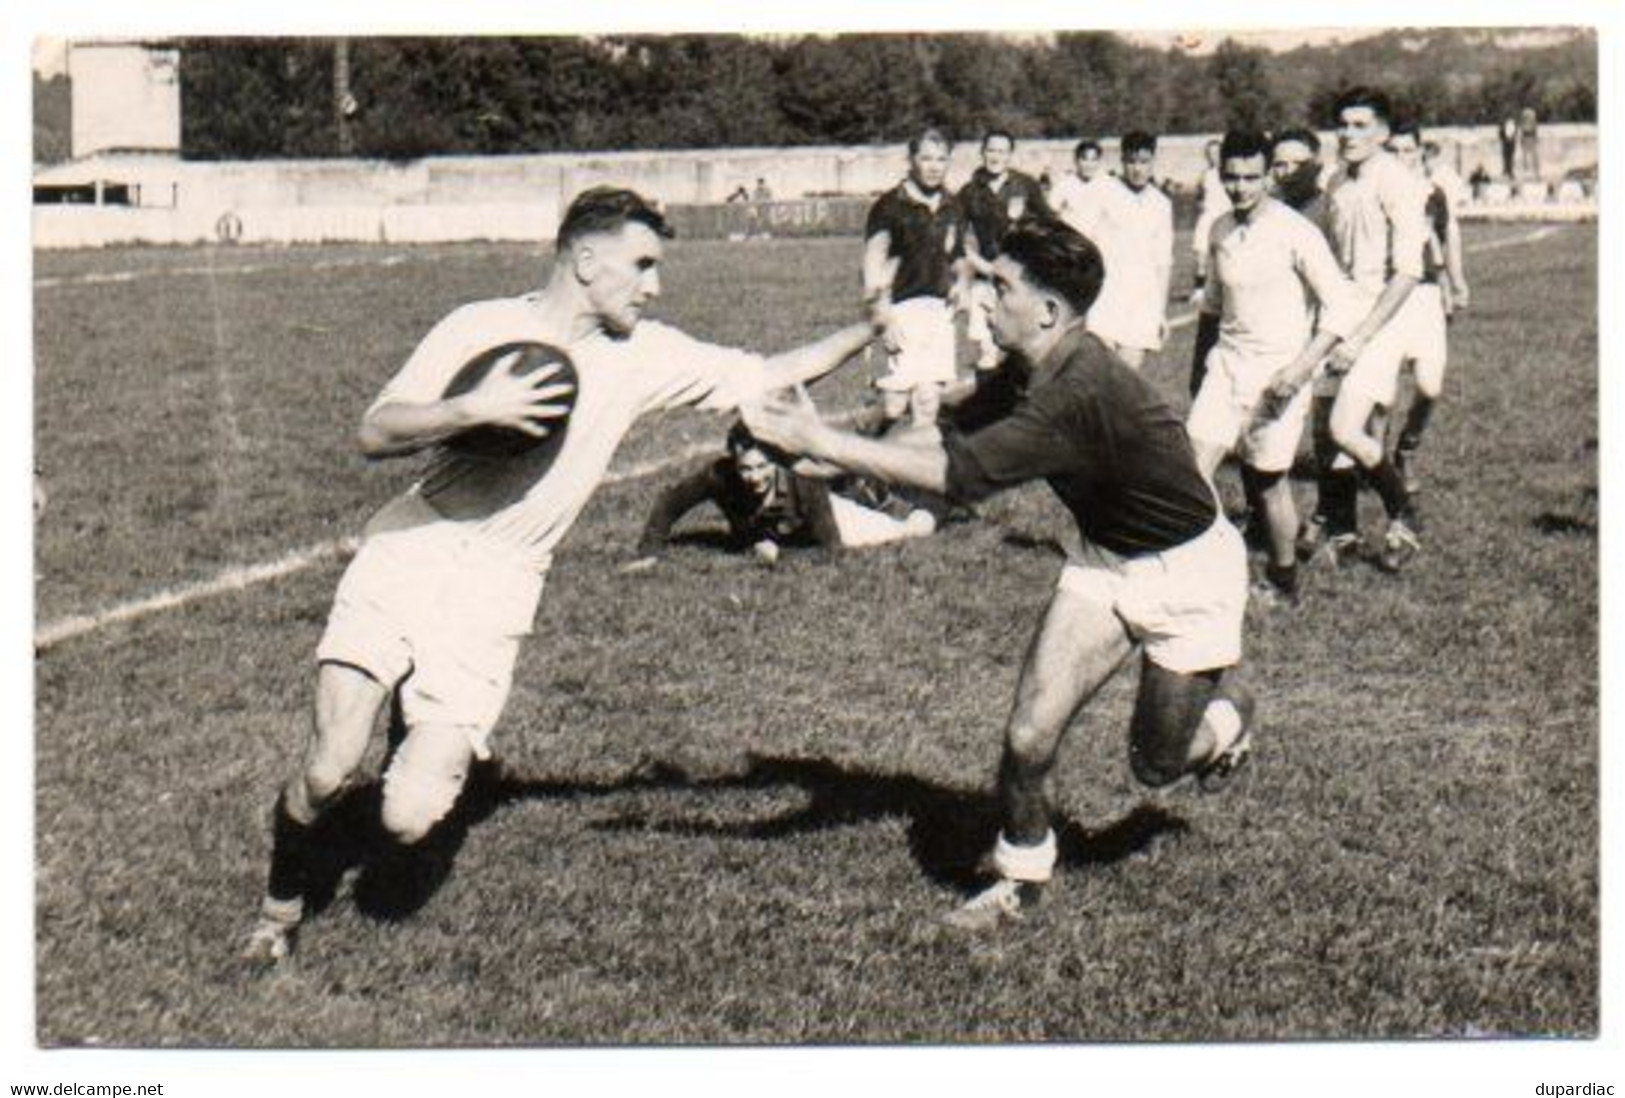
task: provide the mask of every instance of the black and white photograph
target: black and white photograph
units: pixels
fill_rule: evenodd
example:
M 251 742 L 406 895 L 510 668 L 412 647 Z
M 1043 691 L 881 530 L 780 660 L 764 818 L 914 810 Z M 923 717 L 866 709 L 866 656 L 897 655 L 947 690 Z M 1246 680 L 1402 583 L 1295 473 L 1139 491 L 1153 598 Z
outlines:
M 1053 5 L 935 19 L 902 5 L 865 13 L 585 12 L 465 25 L 299 13 L 270 24 L 185 5 L 161 20 L 33 11 L 6 59 L 30 67 L 29 216 L 17 221 L 11 469 L 13 650 L 3 1070 L 10 1094 L 170 1095 L 513 1086 L 627 1089 L 1058 1086 L 1088 1093 L 1624 1094 L 1606 821 L 1604 494 L 1608 299 L 1604 191 L 1613 16 L 1580 0 L 1547 6 L 1292 11 L 1183 5 L 1141 27 Z

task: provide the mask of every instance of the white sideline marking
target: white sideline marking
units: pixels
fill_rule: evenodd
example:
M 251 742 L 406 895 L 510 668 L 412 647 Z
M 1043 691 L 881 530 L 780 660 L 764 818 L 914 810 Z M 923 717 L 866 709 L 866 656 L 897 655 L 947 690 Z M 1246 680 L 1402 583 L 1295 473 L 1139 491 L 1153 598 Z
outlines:
M 271 562 L 228 568 L 213 578 L 168 589 L 91 614 L 73 615 L 50 622 L 36 631 L 34 642 L 37 652 L 113 624 L 133 620 L 291 575 L 338 556 L 353 553 L 360 540 L 351 536 L 298 549 Z M 674 455 L 609 473 L 602 483 L 612 485 L 647 477 L 716 450 L 715 442 L 692 445 Z M 1520 235 L 1483 242 L 1464 249 L 1469 252 L 1482 252 L 1542 240 L 1563 230 L 1565 225 L 1548 225 Z M 1169 320 L 1170 329 L 1181 328 L 1194 322 L 1198 313 L 1188 312 Z M 328 266 L 352 266 L 357 264 L 334 262 Z M 836 418 L 849 418 L 851 413 Z
M 398 252 L 379 256 L 340 258 L 316 261 L 306 264 L 280 264 L 274 263 L 203 266 L 162 267 L 110 272 L 90 272 L 80 275 L 36 278 L 33 282 L 34 289 L 49 289 L 70 286 L 131 282 L 141 278 L 254 274 L 281 271 L 298 273 L 369 266 L 392 267 L 406 263 L 409 257 Z

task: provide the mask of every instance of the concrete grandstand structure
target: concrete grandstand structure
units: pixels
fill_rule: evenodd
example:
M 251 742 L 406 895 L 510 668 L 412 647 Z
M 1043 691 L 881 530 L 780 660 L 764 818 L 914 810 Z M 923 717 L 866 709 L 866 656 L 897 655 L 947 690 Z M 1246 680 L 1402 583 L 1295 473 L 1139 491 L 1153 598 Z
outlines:
M 554 235 L 562 204 L 583 187 L 607 181 L 633 186 L 674 207 L 722 207 L 728 195 L 765 178 L 778 201 L 755 212 L 766 229 L 791 233 L 849 230 L 846 203 L 867 198 L 898 181 L 905 167 L 902 145 L 558 153 L 473 157 L 438 157 L 399 162 L 375 160 L 194 161 L 181 158 L 176 51 L 165 43 L 119 41 L 76 44 L 69 56 L 73 80 L 73 160 L 35 171 L 34 243 L 41 248 L 86 247 L 117 243 L 191 244 L 208 242 L 291 243 L 336 241 L 415 242 L 547 240 Z M 1591 124 L 1550 124 L 1539 132 L 1544 179 L 1479 188 L 1484 211 L 1502 216 L 1595 216 L 1595 193 L 1583 177 L 1597 165 L 1597 129 Z M 1497 172 L 1497 145 L 1492 126 L 1430 129 L 1461 176 Z M 1209 134 L 1165 136 L 1159 151 L 1159 173 L 1177 192 L 1193 188 L 1203 168 L 1202 149 Z M 1034 174 L 1068 172 L 1075 138 L 1022 141 L 1016 165 Z M 950 171 L 950 186 L 962 185 L 977 161 L 972 148 L 962 147 Z M 735 218 L 719 215 L 692 220 L 699 232 L 725 231 Z M 1104 138 L 1109 162 L 1116 163 L 1115 138 Z

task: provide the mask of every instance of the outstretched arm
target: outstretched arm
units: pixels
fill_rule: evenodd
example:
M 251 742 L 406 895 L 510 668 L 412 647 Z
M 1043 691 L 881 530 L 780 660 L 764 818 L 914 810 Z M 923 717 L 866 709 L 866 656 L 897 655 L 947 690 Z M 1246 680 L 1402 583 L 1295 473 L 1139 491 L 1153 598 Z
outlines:
M 714 467 L 708 467 L 670 486 L 660 493 L 651 511 L 639 540 L 637 548 L 639 556 L 650 556 L 660 553 L 669 543 L 672 529 L 688 512 L 705 503 L 719 499 L 720 486 Z
M 830 372 L 864 349 L 874 336 L 874 328 L 866 322 L 848 326 L 819 340 L 769 358 L 766 363 L 767 375 L 765 387 L 771 390 L 793 388 L 810 382 Z
M 948 463 L 939 432 L 906 430 L 885 441 L 866 438 L 831 427 L 820 420 L 809 402 L 776 398 L 744 411 L 747 424 L 755 436 L 785 450 L 827 461 L 851 471 L 895 484 L 941 493 L 946 492 Z

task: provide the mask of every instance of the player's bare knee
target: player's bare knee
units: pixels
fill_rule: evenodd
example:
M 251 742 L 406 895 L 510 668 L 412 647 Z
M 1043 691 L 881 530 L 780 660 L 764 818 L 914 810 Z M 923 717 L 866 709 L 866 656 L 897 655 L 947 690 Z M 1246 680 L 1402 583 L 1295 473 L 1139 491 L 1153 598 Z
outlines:
M 1017 779 L 1031 781 L 1041 780 L 1054 766 L 1056 738 L 1052 732 L 1024 722 L 1016 722 L 1007 727 L 1003 766 L 1009 776 Z
M 340 761 L 329 757 L 320 756 L 306 761 L 297 786 L 305 804 L 313 813 L 318 813 L 337 797 L 353 777 L 354 770 Z
M 404 845 L 416 845 L 449 813 L 461 786 L 423 781 L 385 781 L 381 812 L 383 828 L 395 841 Z
M 463 788 L 466 778 L 466 766 L 413 765 L 399 757 L 384 776 L 381 815 L 384 828 L 396 841 L 410 845 L 420 841 L 451 812 Z

